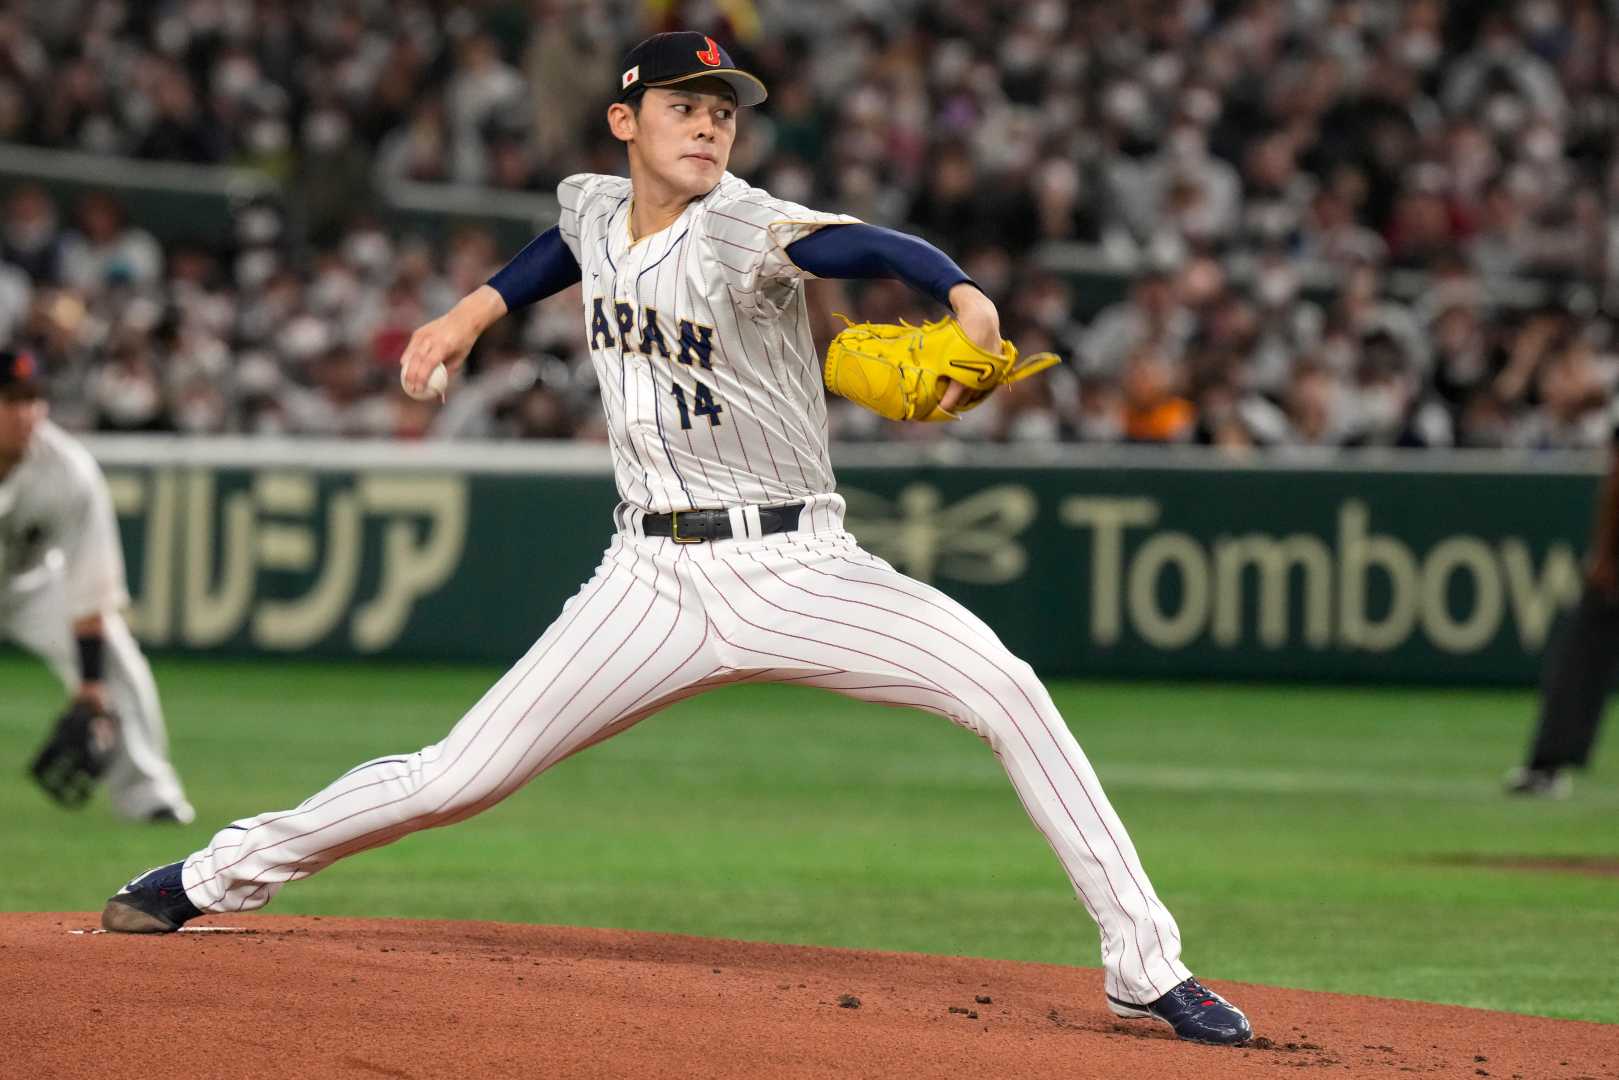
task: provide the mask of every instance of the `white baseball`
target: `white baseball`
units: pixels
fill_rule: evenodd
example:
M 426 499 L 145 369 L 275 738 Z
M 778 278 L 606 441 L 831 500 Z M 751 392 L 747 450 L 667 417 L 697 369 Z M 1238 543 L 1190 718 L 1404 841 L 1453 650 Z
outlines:
M 401 384 L 408 396 L 423 401 L 443 398 L 447 387 L 448 373 L 444 365 L 440 363 L 434 367 L 428 378 L 426 389 L 420 393 L 412 392 L 406 382 L 406 374 L 405 369 L 401 368 Z

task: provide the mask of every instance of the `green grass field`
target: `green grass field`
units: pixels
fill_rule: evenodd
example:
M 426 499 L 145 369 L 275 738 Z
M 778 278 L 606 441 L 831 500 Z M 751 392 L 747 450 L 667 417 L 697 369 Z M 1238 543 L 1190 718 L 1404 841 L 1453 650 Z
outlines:
M 1188 964 L 1204 976 L 1619 1022 L 1619 876 L 1534 873 L 1467 865 L 1482 856 L 1619 857 L 1619 755 L 1611 750 L 1566 803 L 1510 802 L 1497 793 L 1498 775 L 1520 755 L 1534 701 L 1528 692 L 1315 688 L 1212 684 L 1068 684 L 1053 691 L 1131 831 L 1160 893 L 1182 923 Z M 936 716 L 870 707 L 802 688 L 745 686 L 692 700 L 564 764 L 481 818 L 360 856 L 285 891 L 273 912 L 509 920 L 1096 965 L 1096 931 L 986 748 Z M 40 665 L 6 653 L 0 656 L 0 841 L 0 910 L 94 910 L 131 873 L 185 855 L 229 819 L 291 806 L 360 760 L 433 742 L 498 673 L 487 669 L 158 660 L 176 759 L 202 818 L 188 829 L 120 824 L 100 802 L 76 815 L 54 809 L 22 773 L 61 695 Z

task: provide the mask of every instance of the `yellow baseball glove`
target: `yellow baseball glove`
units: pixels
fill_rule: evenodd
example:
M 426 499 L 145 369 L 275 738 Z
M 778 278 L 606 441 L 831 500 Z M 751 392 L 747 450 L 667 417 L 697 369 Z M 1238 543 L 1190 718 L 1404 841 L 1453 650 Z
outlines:
M 918 326 L 905 324 L 853 323 L 840 314 L 847 327 L 829 343 L 823 371 L 826 389 L 892 420 L 951 421 L 983 401 L 1000 385 L 1021 380 L 1060 362 L 1053 353 L 1039 353 L 1020 359 L 1012 342 L 1003 339 L 1000 353 L 989 352 L 971 341 L 955 318 L 947 317 Z M 939 407 L 945 389 L 944 376 L 966 386 L 968 392 L 952 413 Z

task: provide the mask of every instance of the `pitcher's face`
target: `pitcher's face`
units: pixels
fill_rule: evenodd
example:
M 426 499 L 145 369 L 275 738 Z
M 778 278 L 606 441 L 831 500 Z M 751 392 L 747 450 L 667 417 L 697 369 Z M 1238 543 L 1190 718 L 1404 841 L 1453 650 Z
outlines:
M 734 95 L 720 80 L 694 80 L 691 84 L 673 88 L 649 88 L 645 93 L 638 113 L 633 116 L 633 133 L 628 143 L 642 165 L 671 189 L 695 199 L 707 193 L 720 181 L 727 166 L 736 134 L 737 108 Z

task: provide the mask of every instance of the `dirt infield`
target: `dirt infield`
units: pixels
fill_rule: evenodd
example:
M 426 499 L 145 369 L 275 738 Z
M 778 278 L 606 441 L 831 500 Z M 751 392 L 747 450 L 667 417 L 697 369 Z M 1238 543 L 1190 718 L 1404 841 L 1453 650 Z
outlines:
M 1259 1037 L 1249 1049 L 1210 1048 L 1177 1043 L 1160 1024 L 1116 1021 L 1103 1007 L 1099 971 L 1011 962 L 758 944 L 636 933 L 504 924 L 267 917 L 216 918 L 176 935 L 150 939 L 78 932 L 97 925 L 90 914 L 0 915 L 0 1076 L 42 1078 L 165 1077 L 208 1078 L 455 1077 L 637 1078 L 912 1077 L 1194 1078 L 1443 1076 L 1568 1080 L 1619 1077 L 1619 1027 L 1420 1004 L 1216 983 L 1249 1011 Z

